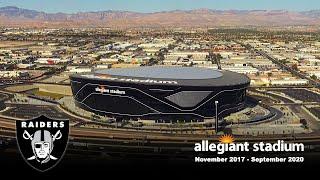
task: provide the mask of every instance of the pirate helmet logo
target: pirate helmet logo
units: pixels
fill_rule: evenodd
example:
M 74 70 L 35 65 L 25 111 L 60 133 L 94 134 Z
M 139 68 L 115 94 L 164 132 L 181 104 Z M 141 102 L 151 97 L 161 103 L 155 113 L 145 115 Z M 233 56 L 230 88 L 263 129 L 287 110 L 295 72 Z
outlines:
M 50 119 L 44 116 L 41 116 L 34 119 L 25 121 L 16 121 L 17 133 L 17 139 L 20 151 L 27 163 L 37 170 L 44 171 L 49 169 L 56 165 L 62 157 L 65 151 L 67 144 L 68 140 L 69 128 L 69 120 L 62 120 Z

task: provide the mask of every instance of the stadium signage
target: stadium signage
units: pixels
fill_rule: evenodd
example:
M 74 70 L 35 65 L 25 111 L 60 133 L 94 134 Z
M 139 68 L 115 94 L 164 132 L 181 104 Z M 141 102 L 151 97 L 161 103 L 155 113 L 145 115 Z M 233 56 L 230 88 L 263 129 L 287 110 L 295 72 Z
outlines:
M 95 90 L 97 92 L 104 93 L 117 94 L 121 94 L 122 95 L 127 93 L 125 91 L 121 91 L 117 89 L 106 89 L 102 86 L 98 87 L 96 87 Z
M 178 82 L 176 81 L 162 80 L 148 79 L 144 79 L 128 78 L 121 78 L 109 76 L 98 76 L 90 74 L 91 75 L 81 75 L 88 78 L 93 78 L 109 80 L 115 81 L 126 82 L 131 82 L 142 83 L 159 84 L 178 84 Z

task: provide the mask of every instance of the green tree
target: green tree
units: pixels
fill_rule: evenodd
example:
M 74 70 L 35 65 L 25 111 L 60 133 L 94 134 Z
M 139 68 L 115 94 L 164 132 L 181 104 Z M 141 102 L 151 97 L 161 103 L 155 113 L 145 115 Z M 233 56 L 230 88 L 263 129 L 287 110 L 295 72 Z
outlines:
M 318 79 L 316 75 L 313 74 L 310 78 L 314 80 L 317 80 Z

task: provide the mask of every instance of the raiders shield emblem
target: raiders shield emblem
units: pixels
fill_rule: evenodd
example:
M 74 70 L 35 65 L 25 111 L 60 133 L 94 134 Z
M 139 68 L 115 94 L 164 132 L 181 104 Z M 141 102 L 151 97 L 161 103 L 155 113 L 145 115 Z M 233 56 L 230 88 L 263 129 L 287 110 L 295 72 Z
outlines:
M 16 121 L 16 135 L 18 146 L 23 157 L 28 164 L 34 168 L 40 171 L 44 171 L 48 170 L 56 165 L 62 158 L 66 149 L 69 137 L 69 120 L 62 120 L 52 119 L 45 116 L 41 116 L 34 119 L 23 121 Z

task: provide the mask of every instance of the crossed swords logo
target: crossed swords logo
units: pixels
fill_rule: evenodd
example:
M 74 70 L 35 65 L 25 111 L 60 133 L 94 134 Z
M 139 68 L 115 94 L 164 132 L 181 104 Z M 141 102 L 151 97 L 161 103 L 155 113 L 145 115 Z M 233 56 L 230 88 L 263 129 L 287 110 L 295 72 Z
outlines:
M 53 136 L 52 134 L 52 143 L 56 140 L 58 140 L 62 138 L 62 134 L 59 129 Z M 25 131 L 24 129 L 23 137 L 24 139 L 32 141 L 34 139 L 32 134 L 31 136 L 26 129 Z M 27 159 L 28 160 L 33 160 L 37 158 L 35 153 L 34 155 Z M 49 158 L 53 160 L 57 160 L 58 158 L 55 157 L 50 154 L 49 153 Z

